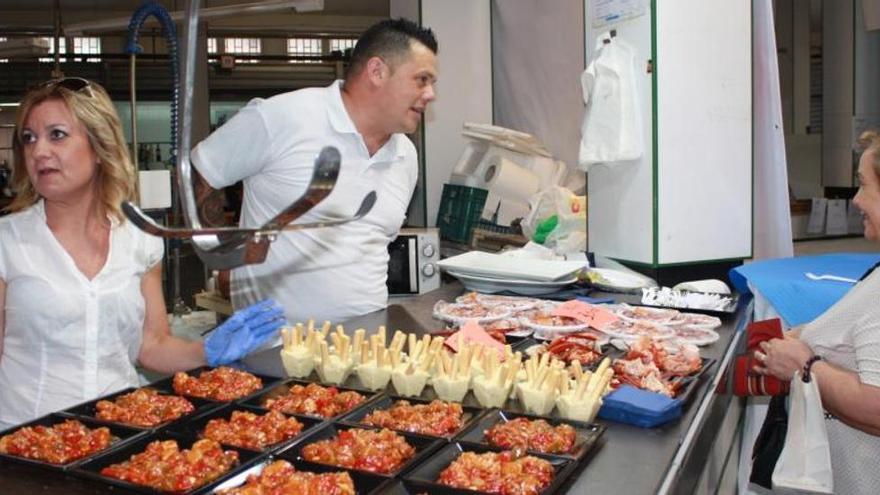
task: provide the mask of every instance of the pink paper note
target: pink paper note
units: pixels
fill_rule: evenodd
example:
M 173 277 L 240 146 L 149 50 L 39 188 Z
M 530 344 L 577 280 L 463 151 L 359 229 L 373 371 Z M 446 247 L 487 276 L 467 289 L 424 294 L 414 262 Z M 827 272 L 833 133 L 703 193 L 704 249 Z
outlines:
M 611 323 L 618 321 L 618 317 L 609 311 L 596 305 L 592 305 L 578 300 L 570 300 L 554 308 L 552 314 L 555 316 L 560 316 L 572 318 L 587 324 L 592 327 L 601 330 Z
M 454 352 L 458 352 L 459 335 L 461 335 L 464 342 L 474 344 L 480 344 L 489 348 L 496 349 L 502 357 L 504 353 L 504 345 L 491 337 L 475 319 L 469 319 L 460 327 L 459 331 L 452 334 L 445 341 L 445 345 L 452 349 Z

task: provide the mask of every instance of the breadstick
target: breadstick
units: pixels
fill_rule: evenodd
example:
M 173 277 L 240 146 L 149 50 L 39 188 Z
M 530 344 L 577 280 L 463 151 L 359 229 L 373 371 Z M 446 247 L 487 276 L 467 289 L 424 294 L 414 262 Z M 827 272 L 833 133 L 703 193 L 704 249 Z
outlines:
M 325 320 L 323 324 L 322 323 L 321 333 L 325 338 L 328 334 L 331 327 L 331 322 Z

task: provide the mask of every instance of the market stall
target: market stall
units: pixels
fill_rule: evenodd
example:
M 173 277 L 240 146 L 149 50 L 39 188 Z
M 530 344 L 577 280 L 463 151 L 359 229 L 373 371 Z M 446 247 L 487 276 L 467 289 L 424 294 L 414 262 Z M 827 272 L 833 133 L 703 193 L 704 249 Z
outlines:
M 701 349 L 703 360 L 711 360 L 711 367 L 690 385 L 681 418 L 655 428 L 642 428 L 599 419 L 595 421 L 597 437 L 584 456 L 575 457 L 559 486 L 552 486 L 562 493 L 618 492 L 625 493 L 692 493 L 697 485 L 718 482 L 706 479 L 705 469 L 713 470 L 712 452 L 718 450 L 726 452 L 733 438 L 733 431 L 726 432 L 724 426 L 732 411 L 738 413 L 738 401 L 730 395 L 725 381 L 738 340 L 738 332 L 747 322 L 749 305 L 742 301 L 734 314 L 723 317 L 718 341 Z M 0 493 L 55 493 L 78 494 L 105 493 L 109 483 L 83 474 L 85 469 L 51 469 L 12 462 L 7 459 L 0 461 Z M 402 329 L 420 335 L 442 328 L 443 324 L 431 317 L 438 300 L 453 300 L 463 292 L 461 286 L 453 281 L 430 294 L 401 300 L 387 309 L 344 323 L 347 328 L 377 329 L 382 325 L 390 329 Z M 415 458 L 389 475 L 375 479 L 358 475 L 355 482 L 372 490 L 382 487 L 377 493 L 411 493 L 401 480 L 444 455 L 449 442 L 456 442 L 467 428 L 439 439 L 405 434 L 417 451 Z M 244 368 L 267 382 L 287 376 L 277 347 L 252 355 L 244 361 Z M 303 427 L 313 432 L 302 434 L 310 438 L 330 434 L 324 429 L 344 426 L 339 422 L 342 415 L 331 415 L 328 421 L 304 422 Z M 275 452 L 278 458 L 298 459 L 303 442 L 294 441 Z M 266 457 L 241 448 L 238 472 Z M 145 437 L 170 438 L 181 433 L 180 423 L 151 431 Z M 171 389 L 171 379 L 152 384 L 160 389 Z M 142 448 L 147 438 L 130 442 L 126 454 L 136 445 Z M 632 301 L 636 296 L 615 294 L 615 299 Z M 474 416 L 484 414 L 482 410 L 465 407 Z M 253 400 L 240 403 L 245 408 L 257 405 Z M 387 390 L 376 395 L 394 394 L 390 384 Z M 114 486 L 116 493 L 128 493 L 125 488 Z M 194 401 L 198 408 L 204 406 L 204 401 Z

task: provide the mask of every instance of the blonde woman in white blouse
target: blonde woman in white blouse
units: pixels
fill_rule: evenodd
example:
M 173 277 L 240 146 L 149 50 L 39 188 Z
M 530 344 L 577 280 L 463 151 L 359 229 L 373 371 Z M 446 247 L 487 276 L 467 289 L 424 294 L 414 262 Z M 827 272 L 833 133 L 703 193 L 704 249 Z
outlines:
M 875 269 L 834 306 L 799 331 L 792 331 L 783 339 L 775 339 L 762 344 L 762 351 L 755 355 L 763 364 L 757 371 L 788 381 L 810 361 L 810 372 L 817 380 L 826 414 L 826 426 L 829 436 L 835 493 L 842 495 L 857 494 L 875 494 L 880 492 L 880 472 L 875 463 L 880 456 L 880 350 L 880 269 Z M 860 186 L 853 202 L 862 212 L 865 238 L 880 242 L 880 134 L 867 131 L 860 140 L 866 148 L 860 160 L 858 171 Z
M 213 346 L 172 337 L 168 326 L 162 288 L 161 259 L 164 251 L 161 240 L 143 233 L 122 217 L 120 202 L 134 198 L 134 173 L 117 113 L 106 91 L 98 85 L 81 78 L 66 78 L 46 82 L 27 92 L 19 107 L 13 141 L 14 164 L 12 184 L 16 194 L 8 215 L 0 218 L 0 429 L 139 383 L 134 363 L 165 373 L 237 359 L 253 348 L 241 344 L 231 353 L 235 337 L 252 329 L 244 324 L 222 331 Z M 267 318 L 265 328 L 275 330 L 283 320 Z

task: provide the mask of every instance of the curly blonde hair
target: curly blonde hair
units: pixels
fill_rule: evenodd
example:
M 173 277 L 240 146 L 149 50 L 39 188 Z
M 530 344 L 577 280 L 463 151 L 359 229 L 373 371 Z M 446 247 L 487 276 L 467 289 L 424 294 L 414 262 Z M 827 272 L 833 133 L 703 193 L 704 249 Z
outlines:
M 25 166 L 24 149 L 21 134 L 24 124 L 34 107 L 48 100 L 56 99 L 62 101 L 76 118 L 85 127 L 90 145 L 98 159 L 97 196 L 105 213 L 114 216 L 122 223 L 125 219 L 121 210 L 121 202 L 136 198 L 136 176 L 118 114 L 106 90 L 95 82 L 83 80 L 84 88 L 77 90 L 67 89 L 58 80 L 38 85 L 26 93 L 18 108 L 13 139 L 13 154 L 12 187 L 16 195 L 7 210 L 11 212 L 20 211 L 36 203 L 41 198 L 30 180 Z
M 863 153 L 869 151 L 873 153 L 873 159 L 872 164 L 875 175 L 880 179 L 880 131 L 874 129 L 870 129 L 863 132 L 858 139 L 858 144 L 863 148 Z

